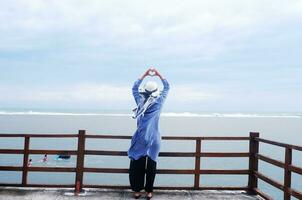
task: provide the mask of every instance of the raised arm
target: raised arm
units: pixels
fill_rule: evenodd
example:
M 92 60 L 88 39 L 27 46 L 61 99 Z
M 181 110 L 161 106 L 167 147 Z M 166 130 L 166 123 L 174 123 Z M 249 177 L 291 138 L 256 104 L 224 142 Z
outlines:
M 145 77 L 148 76 L 151 70 L 152 69 L 148 69 L 142 76 L 142 77 L 135 81 L 135 82 L 132 88 L 132 93 L 134 97 L 136 104 L 138 105 L 140 101 L 141 97 L 138 90 L 139 90 L 139 87 Z
M 142 79 L 137 79 L 139 80 L 136 80 L 132 88 L 132 93 L 136 103 L 138 105 L 140 101 L 141 97 L 138 90 L 140 85 L 142 81 Z
M 155 69 L 153 69 L 154 72 L 156 76 L 158 76 L 161 80 L 164 87 L 162 92 L 158 100 L 158 102 L 162 103 L 166 98 L 168 94 L 170 87 L 170 86 L 167 80 Z

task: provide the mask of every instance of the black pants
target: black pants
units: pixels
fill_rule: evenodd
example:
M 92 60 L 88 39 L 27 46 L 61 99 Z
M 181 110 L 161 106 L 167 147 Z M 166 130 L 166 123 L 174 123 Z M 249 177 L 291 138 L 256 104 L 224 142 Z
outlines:
M 150 158 L 146 156 L 137 160 L 133 160 L 131 159 L 130 163 L 129 176 L 130 184 L 133 191 L 138 192 L 144 188 L 146 189 L 144 190 L 147 192 L 153 192 L 153 186 L 155 178 L 156 172 L 156 161 L 154 161 Z M 145 187 L 144 187 L 145 177 L 145 173 L 146 175 L 146 182 Z

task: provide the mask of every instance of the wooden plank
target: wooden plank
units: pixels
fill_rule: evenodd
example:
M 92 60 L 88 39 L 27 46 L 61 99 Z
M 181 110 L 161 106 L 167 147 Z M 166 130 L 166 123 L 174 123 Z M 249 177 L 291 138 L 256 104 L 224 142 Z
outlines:
M 224 175 L 222 174 L 228 175 L 232 174 L 239 175 L 245 175 L 249 174 L 249 170 L 240 169 L 236 170 L 223 170 L 207 169 L 203 169 L 198 171 L 189 169 L 157 169 L 156 173 L 159 174 L 204 174 L 215 175 L 213 174 L 220 175 Z M 124 168 L 84 168 L 84 172 L 101 173 L 128 173 L 128 169 Z
M 23 167 L 17 166 L 0 166 L 0 171 L 23 171 Z
M 87 133 L 86 138 L 90 139 L 88 138 L 101 139 L 131 139 L 132 136 L 118 135 L 98 135 L 94 134 L 94 135 L 89 134 L 89 136 Z
M 256 193 L 255 190 L 258 186 L 258 180 L 256 176 L 254 176 L 255 172 L 258 171 L 258 160 L 256 156 L 259 152 L 259 142 L 255 139 L 259 137 L 259 133 L 253 132 L 251 132 L 250 135 L 249 150 L 250 154 L 249 159 L 249 168 L 250 172 L 249 174 L 248 183 L 249 191 L 251 194 Z
M 7 187 L 22 187 L 22 184 L 20 183 L 0 183 L 0 186 Z
M 96 173 L 129 173 L 128 169 L 122 168 L 90 168 L 86 167 L 82 170 L 85 172 Z
M 210 187 L 199 187 L 197 190 L 233 190 L 246 191 L 249 189 L 246 187 L 237 187 L 239 186 L 234 187 L 230 186 L 224 187 L 208 186 Z M 86 188 L 100 188 L 117 189 L 130 189 L 130 186 L 128 185 L 94 185 L 86 184 L 82 186 Z M 155 186 L 154 189 L 165 190 L 196 190 L 194 187 L 185 187 L 161 186 Z
M 298 174 L 302 175 L 302 168 L 296 166 L 290 165 L 289 166 L 289 170 Z
M 131 189 L 130 185 L 105 185 L 99 184 L 101 185 L 89 184 L 84 184 L 83 187 L 86 188 L 95 188 L 110 189 Z
M 249 140 L 249 137 L 212 137 L 203 137 L 185 136 L 162 136 L 162 139 L 165 140 Z M 86 135 L 86 138 L 93 138 L 98 139 L 96 138 L 103 139 L 131 139 L 131 136 L 117 135 L 95 135 L 88 134 L 90 135 Z
M 12 134 L 2 133 L 1 132 L 0 137 L 24 137 L 28 134 Z
M 48 188 L 72 188 L 75 186 L 72 184 L 28 184 L 25 186 L 21 184 L 15 183 L 0 183 L 0 186 L 7 187 L 31 187 Z
M 165 140 L 249 140 L 249 137 L 188 137 L 172 136 L 163 136 L 162 139 Z
M 85 154 L 88 155 L 102 155 L 107 156 L 105 155 L 116 156 L 127 156 L 127 152 L 125 151 L 112 151 L 94 150 L 85 150 Z M 160 152 L 159 155 L 161 157 L 193 157 L 195 156 L 195 152 Z
M 204 152 L 198 154 L 201 157 L 249 157 L 249 152 L 225 152 L 227 153 L 221 152 Z M 93 150 L 85 150 L 85 154 L 88 155 L 99 155 L 122 156 L 127 156 L 127 152 L 125 151 L 113 151 Z M 159 155 L 161 157 L 196 157 L 197 154 L 195 152 L 160 152 Z
M 41 133 L 43 134 L 26 134 L 26 136 L 28 136 L 32 138 L 75 138 L 79 136 L 76 134 L 45 134 Z
M 159 155 L 161 157 L 194 157 L 196 156 L 195 153 L 196 152 L 160 152 Z
M 24 150 L 22 149 L 0 149 L 0 154 L 23 154 L 24 152 Z
M 291 189 L 291 171 L 289 169 L 289 165 L 293 164 L 292 163 L 292 149 L 291 149 L 287 147 L 285 151 L 285 157 L 284 174 L 284 200 L 290 200 L 291 198 L 291 194 L 289 190 Z
M 199 188 L 200 182 L 200 173 L 199 173 L 201 165 L 200 167 L 200 161 L 201 145 L 201 140 L 197 139 L 199 140 L 196 140 L 195 153 L 196 153 L 195 160 L 194 180 L 194 188 L 197 189 Z
M 293 189 L 289 189 L 289 193 L 293 196 L 298 199 L 302 199 L 302 193 Z
M 288 148 L 293 149 L 300 151 L 302 151 L 302 147 L 301 146 L 293 145 L 285 143 L 278 142 L 274 141 L 261 138 L 257 138 L 256 140 L 264 143 L 271 144 L 277 146 Z
M 266 176 L 259 172 L 255 172 L 255 176 L 266 182 L 275 187 L 283 191 L 284 191 L 284 187 L 281 183 Z
M 240 169 L 232 170 L 234 169 L 227 170 L 223 170 L 207 169 L 202 169 L 201 171 L 200 169 L 200 174 L 207 174 L 220 175 L 218 174 L 224 175 L 222 174 L 229 175 L 244 175 L 244 174 L 248 175 L 250 171 L 248 170 Z
M 201 137 L 201 140 L 248 140 L 251 138 L 249 137 L 238 137 L 234 136 L 234 137 L 232 136 L 228 136 L 230 137 Z
M 250 155 L 250 153 L 248 152 L 203 152 L 199 155 L 202 157 L 249 157 Z
M 101 173 L 129 173 L 128 169 L 124 168 L 84 168 L 84 172 Z M 155 172 L 158 174 L 194 174 L 195 172 L 195 170 L 190 170 L 186 169 L 180 170 L 182 169 L 159 169 Z
M 65 138 L 76 137 L 79 135 L 75 134 L 55 134 L 57 133 L 51 134 L 40 134 L 36 133 L 38 134 L 0 134 L 0 137 L 33 137 L 50 138 Z
M 257 156 L 256 154 L 257 158 L 261 160 L 271 164 L 277 166 L 281 168 L 285 168 L 284 167 L 285 164 L 282 162 L 278 160 L 270 158 L 261 154 L 257 154 Z
M 201 186 L 203 187 L 199 187 L 198 190 L 236 190 L 247 191 L 248 189 L 247 187 L 229 186 Z M 168 190 L 173 190 L 173 187 L 167 187 Z M 193 187 L 192 190 L 194 189 L 195 190 Z
M 59 184 L 28 184 L 27 187 L 37 187 L 41 188 L 39 187 L 48 188 L 74 188 L 74 184 L 61 184 L 63 185 Z
M 76 168 L 66 167 L 30 167 L 29 166 L 28 171 L 43 172 L 76 172 Z
M 233 136 L 227 137 L 209 137 L 211 136 L 207 137 L 194 137 L 186 136 L 188 137 L 176 136 L 163 136 L 162 139 L 165 140 L 249 140 L 249 137 L 235 137 L 237 136 L 231 137 Z
M 160 169 L 156 170 L 156 173 L 159 174 L 195 174 L 196 172 L 195 170 L 187 169 Z
M 29 154 L 30 141 L 30 137 L 28 136 L 27 135 L 24 139 L 24 147 L 23 164 L 22 181 L 22 185 L 25 186 L 27 185 L 27 180 L 28 170 Z
M 73 155 L 77 155 L 77 151 L 75 150 L 46 150 L 40 149 L 42 150 L 38 149 L 33 149 L 28 151 L 30 152 L 28 153 L 33 154 L 64 154 Z
M 77 158 L 76 172 L 75 185 L 75 193 L 79 193 L 82 191 L 83 181 L 83 173 L 84 165 L 85 147 L 85 130 L 79 130 L 78 139 L 78 144 L 77 153 L 78 151 Z
M 96 150 L 85 150 L 85 155 L 102 155 L 106 156 L 104 155 L 117 156 L 127 156 L 127 152 L 125 151 L 112 151 Z
M 257 188 L 255 190 L 256 194 L 263 198 L 263 199 L 268 200 L 273 200 L 273 198 L 263 192 Z
M 162 136 L 162 139 L 165 140 L 191 140 L 193 141 L 201 139 L 201 137 L 187 136 Z

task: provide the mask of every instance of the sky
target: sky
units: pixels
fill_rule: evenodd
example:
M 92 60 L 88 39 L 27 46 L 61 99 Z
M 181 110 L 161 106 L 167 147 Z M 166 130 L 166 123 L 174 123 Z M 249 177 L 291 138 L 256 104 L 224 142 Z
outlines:
M 135 105 L 131 93 L 132 84 L 151 66 L 156 68 L 170 82 L 171 90 L 163 108 L 168 111 L 259 112 L 302 112 L 302 0 L 194 0 L 180 1 L 176 0 L 154 1 L 135 0 L 131 1 L 115 0 L 106 1 L 92 0 L 47 0 L 0 0 L 0 111 L 12 108 L 35 109 L 54 109 L 129 110 Z

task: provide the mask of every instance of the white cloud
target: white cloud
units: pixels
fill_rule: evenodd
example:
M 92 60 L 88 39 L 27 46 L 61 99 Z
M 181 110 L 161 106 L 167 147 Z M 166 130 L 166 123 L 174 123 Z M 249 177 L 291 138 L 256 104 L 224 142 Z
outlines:
M 230 49 L 235 41 L 244 40 L 252 34 L 265 26 L 270 26 L 292 17 L 302 17 L 302 1 L 265 1 L 261 0 L 247 1 L 238 0 L 226 1 L 199 1 L 195 0 L 183 1 L 119 1 L 115 0 L 109 1 L 85 0 L 47 1 L 40 0 L 12 1 L 1 1 L 0 6 L 1 15 L 0 20 L 1 39 L 0 49 L 5 49 L 12 45 L 15 49 L 18 45 L 23 49 L 27 44 L 31 48 L 45 48 L 52 44 L 51 40 L 67 39 L 56 48 L 69 44 L 75 48 L 94 48 L 111 50 L 111 54 L 123 52 L 131 53 L 144 51 L 150 56 L 158 57 L 159 55 L 168 56 L 197 56 L 207 58 L 212 58 Z M 66 38 L 71 38 L 71 42 Z

